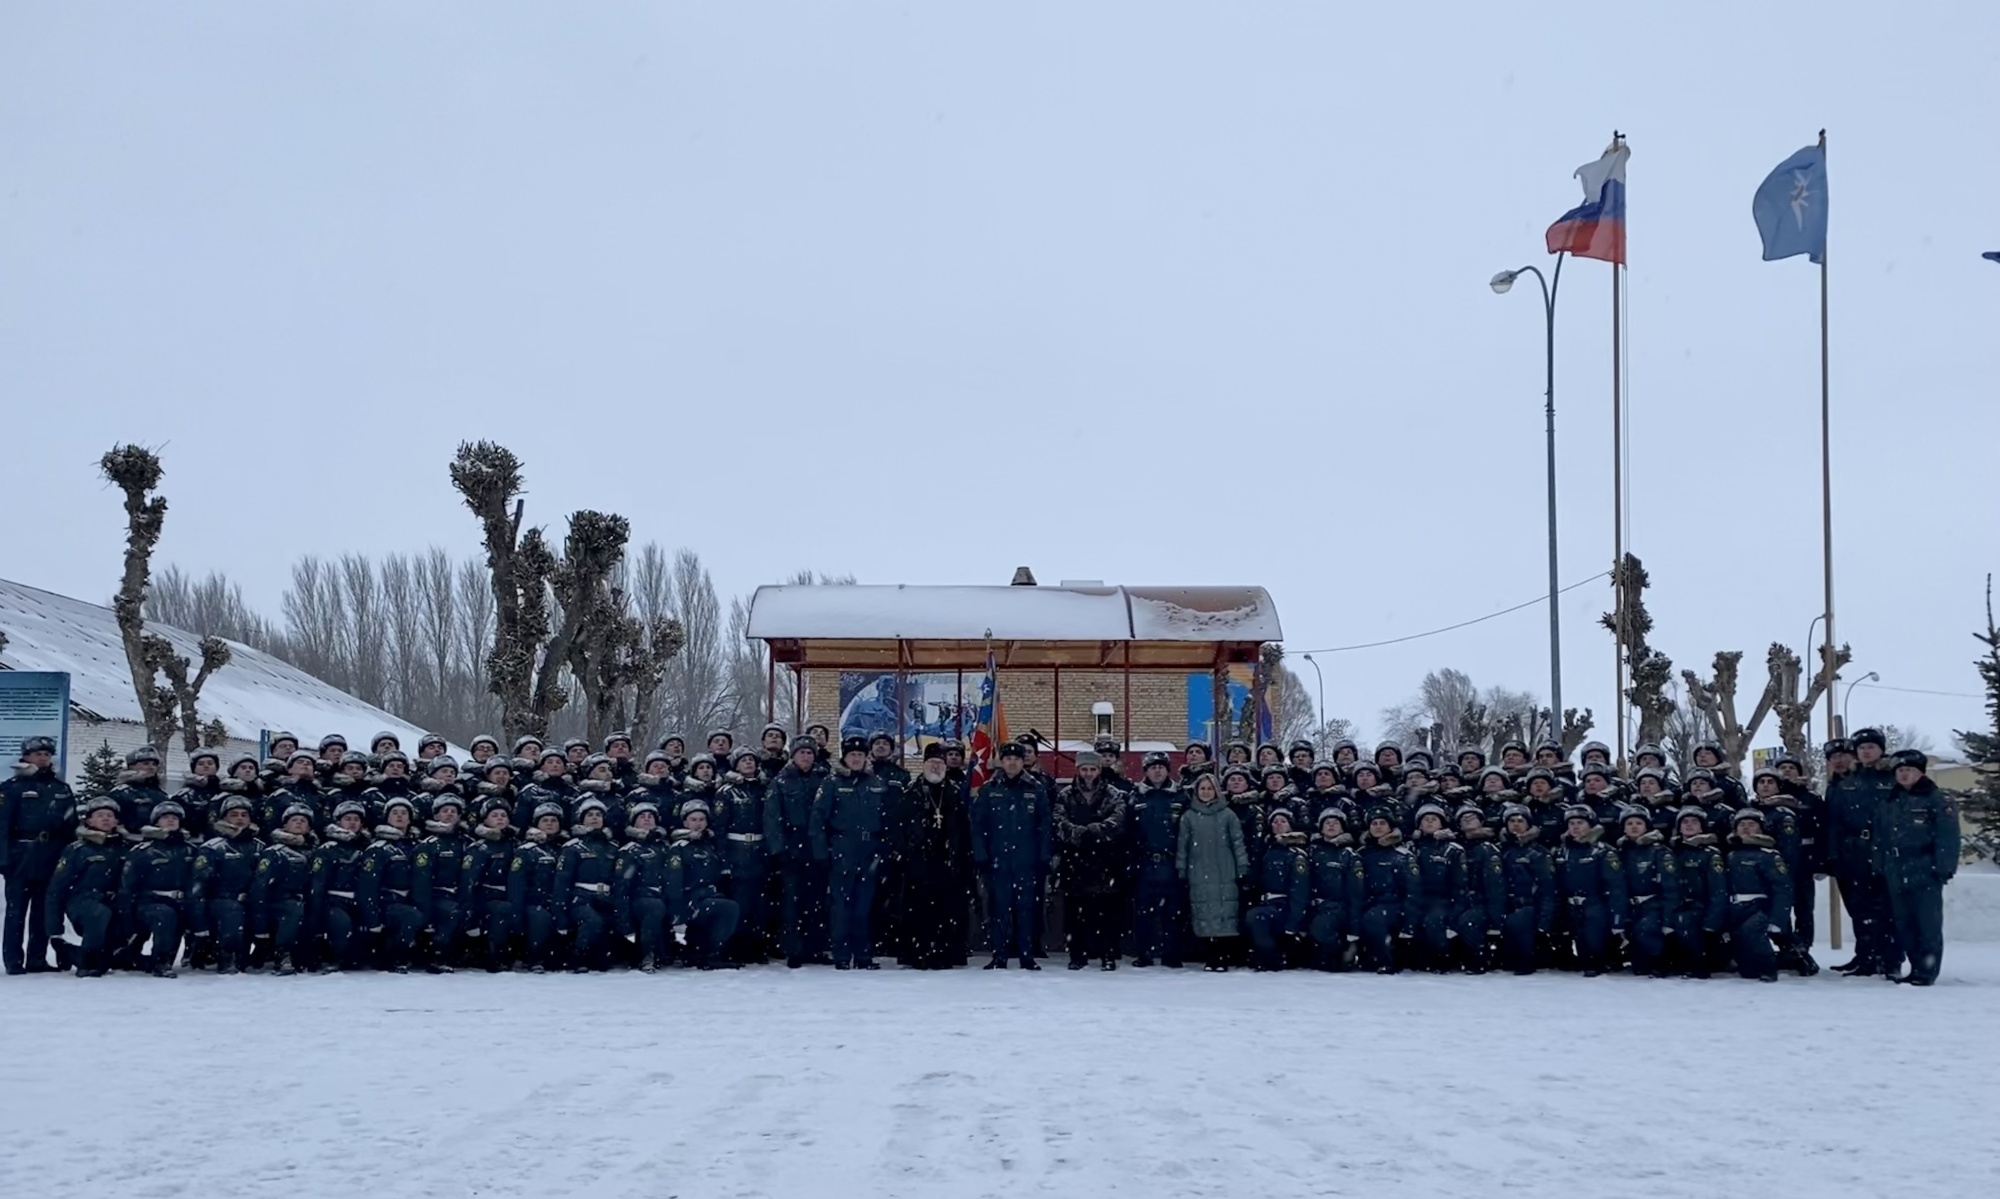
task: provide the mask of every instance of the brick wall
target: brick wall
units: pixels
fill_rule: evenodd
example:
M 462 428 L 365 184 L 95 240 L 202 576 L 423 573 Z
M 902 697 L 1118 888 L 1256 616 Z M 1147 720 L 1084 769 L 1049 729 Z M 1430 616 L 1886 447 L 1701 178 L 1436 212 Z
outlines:
M 148 743 L 144 725 L 122 721 L 89 722 L 72 713 L 69 724 L 66 768 L 68 781 L 74 786 L 81 782 L 83 761 L 107 742 L 122 760 L 124 754 Z M 186 771 L 187 754 L 181 750 L 178 738 L 172 746 L 157 746 L 163 759 L 162 775 L 168 792 L 178 789 Z M 225 771 L 231 758 L 239 754 L 257 754 L 259 742 L 231 739 L 218 749 Z
M 1130 741 L 1184 744 L 1188 737 L 1188 686 L 1186 673 L 1133 673 L 1130 677 Z M 1060 734 L 1062 741 L 1089 740 L 1093 734 L 1092 704 L 1106 700 L 1113 705 L 1112 735 L 1126 741 L 1126 675 L 1115 671 L 1063 671 L 1060 692 Z M 1000 671 L 1000 695 L 1010 730 L 1018 735 L 1032 727 L 1051 740 L 1057 735 L 1055 674 L 1051 670 Z M 807 723 L 820 722 L 833 729 L 840 714 L 838 672 L 807 671 Z M 967 699 L 975 697 L 980 675 L 966 672 Z

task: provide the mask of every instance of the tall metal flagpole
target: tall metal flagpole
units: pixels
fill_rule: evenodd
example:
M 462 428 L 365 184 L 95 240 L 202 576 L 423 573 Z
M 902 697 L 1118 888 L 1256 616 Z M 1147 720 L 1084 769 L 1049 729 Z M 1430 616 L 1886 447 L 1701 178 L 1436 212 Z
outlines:
M 1821 327 L 1820 361 L 1822 378 L 1822 405 L 1823 556 L 1825 623 L 1821 668 L 1832 662 L 1835 642 L 1833 551 L 1830 457 L 1830 385 L 1828 335 L 1829 329 L 1829 310 L 1827 264 L 1830 235 L 1822 242 L 1820 303 Z M 1837 725 L 1835 719 L 1834 689 L 1830 679 L 1827 691 L 1827 728 L 1838 731 L 1829 736 L 1845 736 L 1846 730 Z M 1826 131 L 1822 129 L 1819 136 L 1823 176 L 1825 171 Z
M 1622 472 L 1623 444 L 1621 391 L 1621 320 L 1620 287 L 1623 264 L 1613 262 L 1611 271 L 1612 287 L 1613 370 L 1612 411 L 1614 489 L 1614 569 L 1623 561 L 1623 495 Z M 1625 625 L 1622 587 L 1614 585 L 1614 648 L 1615 682 L 1612 711 L 1615 715 L 1617 765 L 1622 771 L 1626 760 L 1626 731 L 1623 660 Z

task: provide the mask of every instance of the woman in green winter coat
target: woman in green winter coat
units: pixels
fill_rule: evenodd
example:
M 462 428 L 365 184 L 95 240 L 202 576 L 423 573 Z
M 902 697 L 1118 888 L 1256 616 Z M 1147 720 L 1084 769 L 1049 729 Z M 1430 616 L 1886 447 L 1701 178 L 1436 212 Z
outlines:
M 1201 775 L 1194 781 L 1194 800 L 1186 809 L 1180 823 L 1176 860 L 1178 875 L 1187 887 L 1194 935 L 1209 942 L 1205 956 L 1209 972 L 1225 972 L 1227 944 L 1239 935 L 1239 880 L 1248 875 L 1250 864 L 1241 823 L 1219 792 L 1214 775 Z

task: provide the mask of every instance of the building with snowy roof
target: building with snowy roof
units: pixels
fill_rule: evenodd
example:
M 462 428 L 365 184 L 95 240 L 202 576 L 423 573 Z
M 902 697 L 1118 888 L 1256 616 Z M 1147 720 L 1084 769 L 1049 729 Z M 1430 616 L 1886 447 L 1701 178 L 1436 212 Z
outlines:
M 68 772 L 72 783 L 78 780 L 83 759 L 105 743 L 121 755 L 148 742 L 115 614 L 109 608 L 0 579 L 0 629 L 8 640 L 0 655 L 0 671 L 65 672 L 69 677 Z M 392 714 L 356 698 L 268 654 L 232 640 L 230 663 L 207 679 L 198 703 L 201 721 L 220 720 L 228 736 L 217 749 L 226 757 L 258 751 L 265 730 L 293 732 L 308 747 L 327 734 L 340 734 L 361 750 L 379 730 L 395 733 L 412 756 L 422 731 Z M 179 653 L 199 662 L 199 637 L 149 620 L 147 630 L 168 638 Z M 159 747 L 170 778 L 178 777 L 187 759 L 178 742 Z
M 794 710 L 838 733 L 900 736 L 907 754 L 933 739 L 967 736 L 976 723 L 988 657 L 992 659 L 1009 732 L 1024 739 L 1031 729 L 1054 758 L 1042 764 L 1060 777 L 1100 731 L 1122 742 L 1127 770 L 1135 772 L 1141 755 L 1157 750 L 1177 756 L 1189 741 L 1230 741 L 1242 721 L 1263 645 L 1283 639 L 1276 608 L 1265 588 L 1253 586 L 1108 586 L 1092 580 L 1040 587 L 1024 567 L 1013 585 L 771 585 L 758 588 L 752 599 L 746 635 L 768 643 L 773 671 L 783 665 L 798 690 Z

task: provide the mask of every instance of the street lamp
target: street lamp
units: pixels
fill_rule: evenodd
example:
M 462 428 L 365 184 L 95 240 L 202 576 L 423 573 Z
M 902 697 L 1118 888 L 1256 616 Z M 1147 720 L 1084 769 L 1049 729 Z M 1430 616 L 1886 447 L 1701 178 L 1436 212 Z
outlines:
M 1872 671 L 1849 684 L 1843 696 L 1841 707 L 1841 715 L 1842 731 L 1844 735 L 1848 723 L 1847 712 L 1848 704 L 1851 699 L 1852 691 L 1861 684 L 1871 682 L 1880 682 L 1879 674 Z
M 1326 722 L 1325 713 L 1323 675 L 1319 666 L 1311 654 L 1303 654 L 1303 660 L 1313 666 L 1318 682 L 1318 719 L 1319 727 L 1323 730 Z
M 1489 282 L 1496 294 L 1505 294 L 1522 274 L 1533 273 L 1541 285 L 1544 301 L 1546 340 L 1546 404 L 1549 598 L 1551 681 L 1551 725 L 1559 733 L 1562 719 L 1559 612 L 1558 605 L 1558 540 L 1557 529 L 1554 388 L 1555 348 L 1554 335 L 1555 305 L 1564 255 L 1559 255 L 1551 278 L 1532 265 L 1497 273 Z

